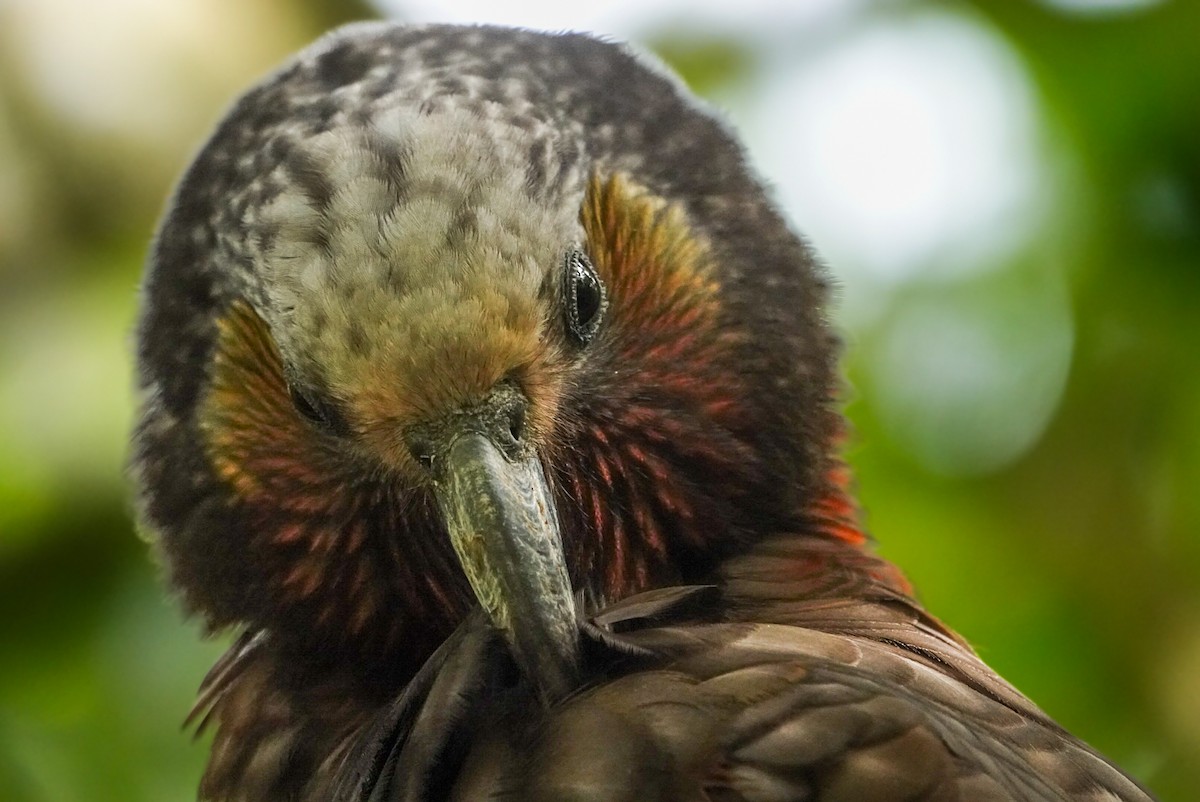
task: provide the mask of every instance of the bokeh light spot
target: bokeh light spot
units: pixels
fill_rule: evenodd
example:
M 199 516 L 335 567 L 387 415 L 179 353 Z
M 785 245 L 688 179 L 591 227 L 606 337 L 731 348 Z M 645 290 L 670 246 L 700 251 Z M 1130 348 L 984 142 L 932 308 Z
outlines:
M 901 302 L 892 317 L 880 329 L 870 365 L 871 394 L 890 437 L 929 471 L 952 475 L 988 473 L 1014 461 L 1035 444 L 1056 410 L 1069 372 L 1074 336 L 1072 318 L 1065 288 L 1052 271 L 1044 271 L 1031 279 L 1018 276 L 984 284 L 972 283 L 962 297 L 934 299 L 924 295 L 909 303 Z
M 1037 227 L 1041 169 L 1039 115 L 1028 77 L 1008 45 L 975 19 L 936 12 L 874 21 L 809 58 L 802 54 L 772 70 L 758 119 L 749 131 L 763 173 L 777 179 L 780 198 L 844 279 L 850 297 L 870 284 L 892 285 L 924 272 L 965 273 L 995 265 L 1031 238 Z

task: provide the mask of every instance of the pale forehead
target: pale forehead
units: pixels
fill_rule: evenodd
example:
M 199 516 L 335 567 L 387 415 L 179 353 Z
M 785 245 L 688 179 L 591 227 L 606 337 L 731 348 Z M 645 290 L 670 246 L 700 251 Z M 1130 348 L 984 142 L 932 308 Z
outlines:
M 530 153 L 531 142 L 553 154 L 555 137 L 549 129 L 534 132 L 467 108 L 395 108 L 301 139 L 269 178 L 282 189 L 267 203 L 246 213 L 245 229 L 259 244 L 266 308 L 261 310 L 285 355 L 297 370 L 307 362 L 327 367 L 339 365 L 352 351 L 360 357 L 374 349 L 398 352 L 435 336 L 485 325 L 481 315 L 526 317 L 542 283 L 570 244 L 583 237 L 577 220 L 583 177 L 564 174 L 546 182 L 553 164 Z

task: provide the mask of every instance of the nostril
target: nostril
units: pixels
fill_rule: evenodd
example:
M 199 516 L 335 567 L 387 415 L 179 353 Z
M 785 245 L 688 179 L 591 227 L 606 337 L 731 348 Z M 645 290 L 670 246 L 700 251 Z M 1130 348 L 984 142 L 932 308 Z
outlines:
M 525 406 L 518 404 L 511 410 L 509 418 L 509 431 L 514 441 L 521 442 L 524 433 L 525 421 Z

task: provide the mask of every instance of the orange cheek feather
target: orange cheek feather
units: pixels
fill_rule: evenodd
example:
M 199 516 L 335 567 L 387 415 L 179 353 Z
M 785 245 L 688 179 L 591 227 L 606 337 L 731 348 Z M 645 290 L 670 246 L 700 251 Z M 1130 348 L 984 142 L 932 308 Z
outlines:
M 279 356 L 265 324 L 251 308 L 239 303 L 220 321 L 210 389 L 201 409 L 201 425 L 211 463 L 232 490 L 232 503 L 242 506 L 250 524 L 248 552 L 262 567 L 266 588 L 281 611 L 301 611 L 315 630 L 335 642 L 349 638 L 366 639 L 365 646 L 387 650 L 409 634 L 415 621 L 435 630 L 448 629 L 468 602 L 461 592 L 442 587 L 433 577 L 447 577 L 454 568 L 436 539 L 420 531 L 401 530 L 405 513 L 420 509 L 420 502 L 385 484 L 350 475 L 343 460 L 292 408 Z

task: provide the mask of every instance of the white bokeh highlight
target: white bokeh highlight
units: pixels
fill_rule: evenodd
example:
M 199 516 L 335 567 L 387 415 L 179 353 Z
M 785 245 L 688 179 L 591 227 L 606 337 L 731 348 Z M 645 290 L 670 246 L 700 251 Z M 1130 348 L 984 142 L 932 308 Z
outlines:
M 1002 276 L 1002 282 L 987 281 L 987 292 L 954 293 L 941 297 L 921 296 L 899 302 L 873 334 L 875 345 L 868 354 L 869 401 L 893 443 L 927 469 L 941 475 L 977 475 L 999 470 L 1033 448 L 1053 417 L 1065 389 L 1074 347 L 1074 322 L 1064 281 L 1053 271 L 1032 271 L 1026 276 Z
M 780 199 L 821 251 L 840 267 L 853 294 L 860 270 L 872 281 L 900 281 L 926 271 L 954 272 L 975 270 L 998 261 L 1034 235 L 1040 170 L 1036 106 L 1018 60 L 994 35 L 965 18 L 942 15 L 922 16 L 867 25 L 813 57 L 798 57 L 775 68 L 749 130 L 761 170 L 777 184 Z

